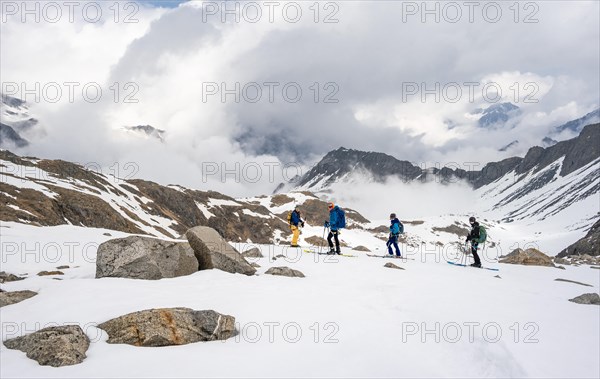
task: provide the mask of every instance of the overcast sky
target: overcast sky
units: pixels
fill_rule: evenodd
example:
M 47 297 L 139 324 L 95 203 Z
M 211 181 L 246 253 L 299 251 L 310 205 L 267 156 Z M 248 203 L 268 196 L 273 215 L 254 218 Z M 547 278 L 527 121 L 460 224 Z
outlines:
M 427 2 L 427 13 L 421 2 L 373 1 L 270 3 L 228 2 L 226 14 L 222 2 L 162 2 L 120 3 L 118 10 L 112 2 L 78 3 L 70 18 L 66 7 L 56 23 L 55 10 L 40 8 L 40 22 L 14 8 L 2 1 L 1 83 L 18 83 L 20 90 L 56 82 L 66 91 L 57 103 L 24 96 L 41 122 L 44 132 L 28 136 L 32 143 L 22 154 L 83 162 L 98 162 L 105 166 L 136 162 L 138 176 L 164 183 L 174 183 L 236 195 L 270 193 L 278 181 L 296 171 L 264 170 L 257 181 L 251 167 L 302 166 L 301 171 L 331 149 L 343 147 L 384 152 L 414 162 L 485 162 L 502 159 L 509 154 L 522 154 L 550 133 L 551 128 L 597 109 L 600 102 L 600 10 L 598 1 L 488 2 Z M 498 130 L 481 130 L 472 112 L 497 102 L 511 102 L 522 108 L 523 116 L 514 124 Z M 122 132 L 122 125 L 148 125 L 167 131 L 164 143 Z M 92 103 L 83 99 L 80 88 L 87 83 L 98 83 L 103 92 L 100 101 Z M 70 102 L 63 82 L 81 82 Z M 234 170 L 239 163 L 238 175 L 230 173 L 226 184 L 215 167 Z M 519 148 L 508 153 L 498 152 L 499 147 L 519 139 Z M 101 3 L 102 15 L 94 21 L 96 5 Z M 423 100 L 420 88 L 431 90 Z M 495 96 L 494 88 L 502 88 L 502 96 Z M 222 99 L 223 90 L 231 91 Z

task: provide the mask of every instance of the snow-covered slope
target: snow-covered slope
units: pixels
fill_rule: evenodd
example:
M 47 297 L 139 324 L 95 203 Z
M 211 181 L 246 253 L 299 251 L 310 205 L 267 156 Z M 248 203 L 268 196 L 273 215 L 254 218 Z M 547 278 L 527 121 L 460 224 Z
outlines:
M 258 276 L 235 275 L 216 270 L 201 271 L 189 276 L 153 281 L 112 278 L 94 279 L 96 249 L 99 243 L 125 234 L 107 230 L 64 225 L 42 228 L 15 223 L 2 223 L 2 243 L 23 247 L 3 257 L 3 270 L 27 275 L 26 280 L 2 284 L 4 290 L 35 290 L 39 295 L 22 302 L 2 308 L 2 340 L 30 333 L 49 325 L 79 324 L 92 342 L 83 363 L 58 369 L 39 365 L 21 352 L 0 345 L 0 376 L 5 377 L 251 377 L 555 377 L 597 378 L 600 374 L 600 306 L 575 304 L 567 300 L 587 292 L 599 292 L 600 274 L 587 266 L 559 269 L 485 263 L 500 268 L 499 272 L 457 267 L 446 264 L 442 249 L 408 255 L 416 260 L 392 261 L 404 271 L 382 267 L 388 261 L 343 249 L 357 257 L 331 257 L 305 253 L 284 246 L 258 245 L 265 257 L 252 259 L 260 265 Z M 182 346 L 154 348 L 107 344 L 107 334 L 95 326 L 102 322 L 133 311 L 165 307 L 187 307 L 195 309 L 211 309 L 235 316 L 239 335 L 223 342 L 196 343 Z M 303 272 L 306 278 L 277 277 L 263 274 L 272 266 L 288 266 Z M 38 271 L 55 269 L 58 265 L 69 265 L 59 280 L 35 275 Z M 555 281 L 556 277 L 577 280 L 593 287 Z M 371 241 L 357 238 L 356 242 L 367 246 Z M 48 247 L 33 254 L 34 246 Z M 286 258 L 270 259 L 283 253 Z

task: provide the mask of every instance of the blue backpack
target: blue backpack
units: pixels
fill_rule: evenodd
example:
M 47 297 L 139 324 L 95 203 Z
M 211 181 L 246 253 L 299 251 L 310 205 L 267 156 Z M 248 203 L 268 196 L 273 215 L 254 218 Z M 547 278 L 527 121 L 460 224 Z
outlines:
M 404 227 L 402 223 L 403 222 L 399 222 L 399 234 L 403 234 L 404 232 Z
M 337 208 L 337 227 L 340 228 L 345 228 L 346 226 L 346 224 L 345 211 L 340 208 Z

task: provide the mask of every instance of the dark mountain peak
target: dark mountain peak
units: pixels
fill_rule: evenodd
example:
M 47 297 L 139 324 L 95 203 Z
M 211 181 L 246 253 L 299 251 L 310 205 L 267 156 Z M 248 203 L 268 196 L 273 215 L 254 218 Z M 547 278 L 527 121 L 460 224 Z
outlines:
M 544 137 L 542 141 L 543 146 L 545 147 L 549 147 L 554 145 L 559 142 L 557 141 L 552 138 L 548 137 Z
M 164 139 L 163 139 L 165 132 L 164 130 L 156 128 L 150 125 L 139 125 L 135 126 L 125 126 L 124 129 L 130 131 L 139 133 L 147 136 L 156 138 L 160 140 L 162 142 L 164 142 Z
M 519 143 L 519 141 L 517 140 L 515 140 L 510 143 L 499 149 L 499 151 L 504 152 L 505 152 L 514 147 L 518 145 Z
M 302 186 L 307 185 L 311 188 L 319 183 L 323 186 L 331 184 L 354 172 L 361 170 L 371 175 L 375 181 L 382 181 L 390 175 L 412 180 L 422 174 L 421 169 L 413 165 L 407 161 L 401 161 L 390 155 L 378 152 L 368 152 L 341 147 L 329 152 L 312 168 L 297 181 L 297 186 Z
M 509 102 L 504 103 L 493 104 L 485 109 L 477 109 L 473 114 L 482 114 L 478 122 L 480 127 L 484 127 L 501 126 L 505 124 L 510 118 L 517 116 L 521 114 L 521 109 L 517 106 Z
M 556 127 L 557 132 L 562 132 L 568 130 L 579 133 L 586 125 L 595 124 L 600 122 L 600 108 L 589 113 L 578 119 L 570 121 L 560 126 Z
M 402 161 L 390 155 L 384 153 L 360 151 L 341 147 L 326 154 L 323 159 L 307 172 L 297 181 L 296 186 L 301 187 L 305 186 L 309 188 L 318 187 L 325 188 L 331 184 L 336 182 L 353 172 L 360 171 L 366 172 L 375 182 L 382 182 L 390 176 L 399 178 L 404 181 L 411 181 L 416 180 L 425 181 L 429 179 L 431 175 L 440 175 L 444 181 L 450 181 L 453 177 L 467 180 L 473 187 L 478 188 L 492 183 L 513 170 L 520 176 L 533 170 L 537 173 L 563 158 L 563 163 L 559 176 L 565 176 L 595 161 L 600 158 L 600 123 L 584 127 L 579 136 L 570 140 L 559 142 L 552 146 L 548 147 L 535 146 L 529 149 L 525 157 L 511 157 L 498 162 L 487 163 L 482 170 L 468 172 L 464 170 L 448 168 L 425 170 L 406 161 Z M 548 174 L 543 185 L 552 180 L 558 171 L 558 166 L 552 175 Z
M 0 124 L 0 146 L 11 147 L 12 144 L 16 147 L 22 147 L 26 146 L 30 143 L 20 136 L 19 133 L 14 130 L 11 126 L 1 123 Z

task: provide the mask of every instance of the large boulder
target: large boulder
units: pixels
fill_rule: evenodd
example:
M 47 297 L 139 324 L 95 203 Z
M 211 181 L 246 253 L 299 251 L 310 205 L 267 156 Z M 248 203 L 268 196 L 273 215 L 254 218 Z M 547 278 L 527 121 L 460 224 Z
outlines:
M 17 303 L 30 298 L 38 294 L 37 292 L 26 290 L 20 291 L 8 292 L 0 291 L 0 307 L 1 307 Z
M 506 256 L 502 257 L 499 261 L 499 263 L 516 264 L 523 265 L 540 266 L 544 266 L 555 267 L 551 257 L 548 256 L 536 249 L 531 248 L 524 250 L 518 248 Z
M 235 317 L 224 315 L 212 310 L 206 310 L 198 311 L 186 308 L 166 308 L 145 310 L 128 314 L 102 323 L 98 327 L 106 331 L 109 337 L 108 343 L 150 347 L 180 345 L 203 341 L 225 340 L 235 335 Z
M 305 276 L 301 271 L 292 269 L 288 267 L 283 266 L 281 267 L 272 267 L 268 269 L 265 273 L 266 274 L 278 276 L 297 277 L 299 277 L 304 278 Z
M 211 269 L 217 269 L 231 273 L 238 273 L 248 275 L 255 275 L 256 269 L 249 264 L 240 253 L 221 237 L 217 231 L 209 227 L 201 226 L 197 226 L 187 231 L 185 235 L 189 242 L 198 261 L 200 270 Z
M 198 271 L 198 262 L 191 247 L 186 242 L 173 242 L 142 236 L 130 236 L 125 238 L 113 239 L 102 243 L 98 249 L 96 265 L 96 278 L 109 277 L 156 280 L 157 279 L 178 277 L 188 275 Z
M 569 299 L 569 301 L 580 304 L 600 305 L 600 296 L 596 293 L 587 293 L 582 295 L 581 295 L 572 299 Z
M 26 353 L 27 357 L 35 360 L 41 365 L 57 367 L 77 364 L 82 362 L 86 357 L 86 352 L 90 343 L 89 339 L 78 325 L 68 325 L 66 326 L 61 326 L 45 328 L 31 334 L 4 341 L 6 348 L 19 350 Z

